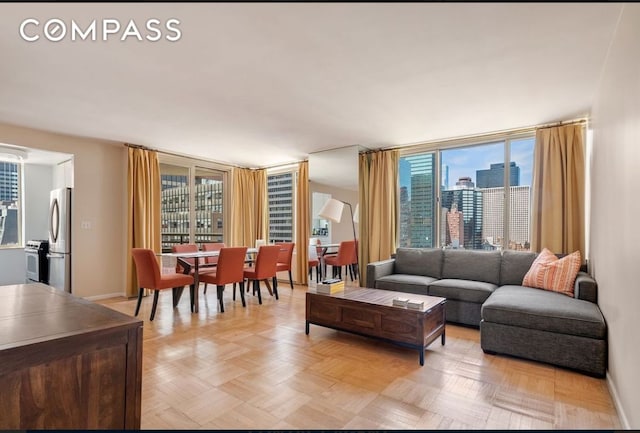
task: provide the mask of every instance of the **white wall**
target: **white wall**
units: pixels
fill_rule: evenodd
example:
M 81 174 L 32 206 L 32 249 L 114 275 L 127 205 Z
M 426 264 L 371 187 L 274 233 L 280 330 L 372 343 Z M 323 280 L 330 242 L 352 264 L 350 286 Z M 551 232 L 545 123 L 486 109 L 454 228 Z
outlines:
M 122 143 L 118 143 L 53 133 L 5 124 L 0 124 L 0 142 L 26 147 L 73 154 L 72 245 L 72 291 L 76 296 L 92 298 L 113 295 L 123 295 L 125 291 L 126 261 L 126 236 L 127 232 L 126 211 L 127 152 Z M 68 170 L 63 167 L 63 182 L 70 182 Z M 58 175 L 54 173 L 55 181 L 59 181 Z
M 640 203 L 638 191 L 640 170 L 640 55 L 640 4 L 625 4 L 621 18 L 609 55 L 595 101 L 592 114 L 593 140 L 593 151 L 591 163 L 592 177 L 590 245 L 591 270 L 599 285 L 599 304 L 608 323 L 609 353 L 609 380 L 625 428 L 640 429 L 640 345 L 638 317 L 640 310 L 640 275 L 637 270 L 640 257 Z

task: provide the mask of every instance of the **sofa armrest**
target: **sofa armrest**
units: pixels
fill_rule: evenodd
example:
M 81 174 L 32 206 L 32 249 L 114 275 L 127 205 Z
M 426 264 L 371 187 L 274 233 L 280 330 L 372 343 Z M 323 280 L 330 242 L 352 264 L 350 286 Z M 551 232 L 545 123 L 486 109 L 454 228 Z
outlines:
M 389 259 L 380 261 L 367 264 L 366 284 L 368 288 L 375 288 L 375 283 L 376 279 L 389 275 L 393 274 L 394 270 L 395 259 Z
M 588 274 L 586 272 L 580 271 L 577 275 L 574 286 L 574 297 L 578 299 L 589 301 L 597 304 L 597 282 Z

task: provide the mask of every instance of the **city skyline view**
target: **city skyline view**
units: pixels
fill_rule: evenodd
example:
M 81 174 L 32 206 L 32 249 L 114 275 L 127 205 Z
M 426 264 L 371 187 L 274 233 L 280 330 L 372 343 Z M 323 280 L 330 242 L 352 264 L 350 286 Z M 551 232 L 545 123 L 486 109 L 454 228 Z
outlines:
M 448 166 L 448 189 L 453 188 L 460 177 L 470 177 L 472 182 L 476 183 L 476 171 L 490 168 L 491 164 L 504 163 L 504 142 L 493 143 L 450 149 L 441 151 L 441 161 L 442 167 Z M 533 152 L 535 141 L 534 137 L 511 141 L 510 161 L 515 163 L 520 169 L 520 185 L 532 186 Z M 400 187 L 406 187 L 411 200 L 411 164 L 401 157 L 399 167 L 399 179 Z M 442 182 L 446 181 L 442 172 Z
M 486 249 L 506 248 L 528 250 L 530 246 L 530 219 L 532 174 L 535 137 L 513 140 L 413 154 L 401 157 L 399 161 L 400 195 L 400 246 L 431 247 L 443 246 L 449 248 Z M 440 158 L 440 179 L 436 175 L 438 151 Z M 509 145 L 509 159 L 505 158 L 505 147 Z M 507 202 L 509 206 L 507 222 L 504 213 Z M 508 178 L 504 179 L 507 166 L 509 170 Z

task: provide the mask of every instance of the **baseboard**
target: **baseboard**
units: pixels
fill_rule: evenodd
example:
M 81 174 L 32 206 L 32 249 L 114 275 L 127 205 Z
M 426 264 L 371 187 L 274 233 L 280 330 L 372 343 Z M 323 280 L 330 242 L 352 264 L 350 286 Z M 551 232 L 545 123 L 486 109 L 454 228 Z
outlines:
M 104 299 L 119 297 L 123 297 L 127 298 L 124 292 L 120 292 L 122 293 L 116 293 L 86 297 L 84 299 L 91 301 L 103 300 Z
M 619 398 L 615 384 L 613 380 L 608 371 L 607 370 L 606 376 L 607 384 L 620 420 L 622 429 L 626 430 L 630 430 L 630 425 L 624 411 Z

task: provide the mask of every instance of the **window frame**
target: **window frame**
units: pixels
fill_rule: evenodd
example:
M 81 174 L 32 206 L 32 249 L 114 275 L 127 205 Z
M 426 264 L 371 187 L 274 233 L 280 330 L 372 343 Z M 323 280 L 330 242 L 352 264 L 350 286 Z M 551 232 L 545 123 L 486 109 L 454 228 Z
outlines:
M 434 172 L 436 189 L 434 198 L 436 209 L 434 213 L 435 240 L 433 248 L 443 248 L 442 229 L 441 231 L 442 217 L 440 209 L 442 199 L 441 195 L 442 175 L 441 171 L 442 152 L 448 150 L 470 148 L 500 142 L 504 143 L 504 161 L 505 165 L 503 182 L 505 186 L 503 210 L 503 235 L 501 245 L 502 250 L 508 249 L 510 230 L 511 193 L 506 193 L 506 186 L 510 186 L 510 172 L 511 142 L 533 138 L 535 147 L 535 129 L 517 132 L 493 134 L 425 143 L 399 149 L 399 159 L 409 156 L 430 153 L 434 153 Z M 398 183 L 398 199 L 397 208 L 400 213 L 400 186 Z M 529 217 L 529 229 L 531 238 L 531 225 L 532 213 Z M 398 236 L 396 248 L 398 249 L 401 236 Z M 398 224 L 400 224 L 400 215 L 397 216 Z M 533 192 L 533 184 L 530 188 Z
M 230 221 L 231 210 L 229 206 L 231 194 L 231 166 L 226 165 L 210 161 L 162 153 L 158 153 L 159 164 L 171 165 L 182 168 L 187 169 L 188 174 L 189 196 L 189 218 L 188 243 L 192 244 L 196 243 L 196 201 L 195 180 L 198 169 L 213 170 L 220 172 L 222 174 L 223 190 L 222 216 L 223 220 L 223 242 L 227 242 L 231 237 L 231 231 L 230 224 L 225 224 L 224 221 Z M 161 169 L 159 174 L 162 175 Z
M 292 177 L 292 203 L 291 205 L 292 209 L 291 213 L 292 221 L 292 238 L 291 242 L 296 242 L 297 232 L 297 227 L 296 223 L 297 217 L 297 202 L 298 198 L 297 183 L 299 173 L 299 169 L 297 164 L 293 166 L 289 164 L 288 165 L 266 168 L 267 183 L 266 187 L 267 195 L 267 215 L 269 216 L 268 227 L 268 237 L 271 242 L 271 221 L 269 207 L 269 199 L 268 180 L 269 176 L 291 173 Z
M 0 250 L 23 249 L 25 246 L 23 227 L 24 227 L 24 223 L 23 219 L 25 203 L 24 196 L 24 161 L 20 160 L 15 160 L 8 158 L 1 158 L 0 162 L 17 165 L 17 197 L 16 202 L 18 207 L 16 216 L 17 220 L 17 244 L 0 244 Z

